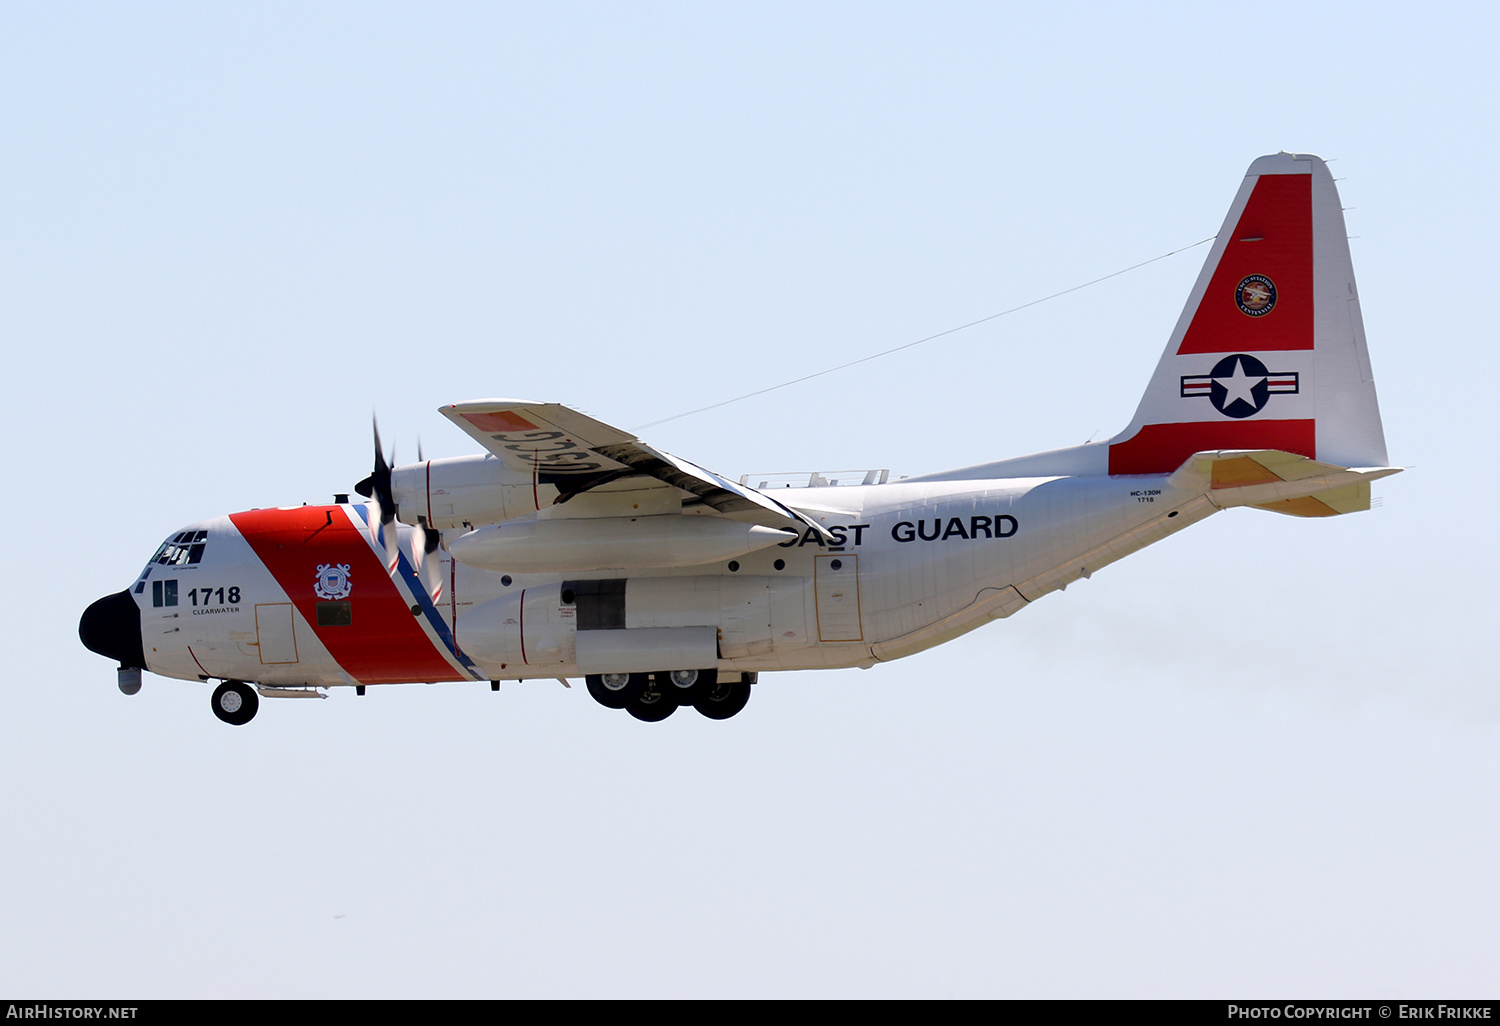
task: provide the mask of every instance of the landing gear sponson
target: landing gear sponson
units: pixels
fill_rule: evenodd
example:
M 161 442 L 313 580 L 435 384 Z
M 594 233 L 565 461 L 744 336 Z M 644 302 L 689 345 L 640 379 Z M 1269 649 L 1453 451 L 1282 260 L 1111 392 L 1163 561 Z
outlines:
M 593 698 L 606 708 L 626 710 L 633 717 L 648 722 L 657 722 L 670 716 L 679 706 L 690 705 L 708 718 L 722 720 L 734 716 L 747 705 L 756 674 L 739 674 L 740 680 L 720 680 L 718 670 L 666 670 L 649 673 L 590 674 L 586 676 L 587 689 Z

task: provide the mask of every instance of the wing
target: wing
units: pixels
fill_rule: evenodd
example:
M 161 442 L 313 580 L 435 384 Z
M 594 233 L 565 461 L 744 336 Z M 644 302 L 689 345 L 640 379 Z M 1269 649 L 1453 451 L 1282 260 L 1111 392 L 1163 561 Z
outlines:
M 826 544 L 835 541 L 829 532 L 810 517 L 753 488 L 732 481 L 641 442 L 636 436 L 562 405 L 514 400 L 475 400 L 442 407 L 439 411 L 508 467 L 532 475 L 539 482 L 559 488 L 558 503 L 606 483 L 628 477 L 652 478 L 690 494 L 691 500 L 725 514 L 751 511 L 772 516 L 775 522 L 790 522 L 814 530 Z

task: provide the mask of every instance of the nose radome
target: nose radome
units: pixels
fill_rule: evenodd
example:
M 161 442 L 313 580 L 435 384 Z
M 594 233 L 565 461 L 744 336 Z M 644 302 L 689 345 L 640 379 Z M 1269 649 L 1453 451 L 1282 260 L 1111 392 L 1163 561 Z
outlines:
M 104 597 L 94 602 L 84 611 L 79 624 L 79 635 L 82 642 L 91 651 L 115 660 L 123 667 L 145 668 L 140 611 L 128 590 Z

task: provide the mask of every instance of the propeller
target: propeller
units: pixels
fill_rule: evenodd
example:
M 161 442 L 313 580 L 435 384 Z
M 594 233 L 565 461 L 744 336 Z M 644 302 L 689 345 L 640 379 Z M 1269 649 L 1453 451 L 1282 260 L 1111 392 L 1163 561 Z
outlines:
M 436 554 L 440 543 L 440 532 L 429 525 L 425 517 L 419 515 L 411 536 L 411 545 L 414 565 L 420 582 L 433 602 L 437 602 L 443 591 L 441 575 L 441 557 Z M 417 443 L 418 464 L 425 462 L 420 438 Z
M 394 573 L 400 554 L 397 544 L 397 531 L 395 525 L 396 505 L 391 488 L 391 465 L 395 458 L 394 450 L 389 464 L 383 454 L 377 423 L 372 414 L 372 423 L 375 453 L 374 468 L 371 475 L 358 483 L 355 487 L 356 492 L 372 500 L 373 513 L 369 525 L 372 539 L 384 548 L 386 555 L 386 568 L 389 573 Z
M 441 576 L 441 558 L 437 553 L 440 541 L 440 532 L 428 525 L 425 517 L 419 515 L 418 523 L 412 531 L 411 542 L 414 564 L 421 584 L 433 602 L 437 602 L 442 594 L 443 588 Z

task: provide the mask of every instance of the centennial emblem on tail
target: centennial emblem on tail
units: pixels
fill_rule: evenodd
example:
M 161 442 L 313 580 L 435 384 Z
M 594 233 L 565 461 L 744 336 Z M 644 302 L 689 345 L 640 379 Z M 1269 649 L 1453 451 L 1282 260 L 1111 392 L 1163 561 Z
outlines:
M 1181 377 L 1181 397 L 1208 397 L 1216 410 L 1226 416 L 1239 419 L 1253 416 L 1264 408 L 1272 394 L 1297 394 L 1299 390 L 1299 376 L 1297 372 L 1271 373 L 1260 360 L 1246 354 L 1235 354 L 1219 360 L 1208 375 L 1185 375 Z
M 1252 274 L 1242 279 L 1236 288 L 1235 297 L 1236 303 L 1241 311 L 1250 317 L 1259 317 L 1269 313 L 1275 307 L 1277 296 L 1276 287 L 1269 277 L 1258 274 Z

